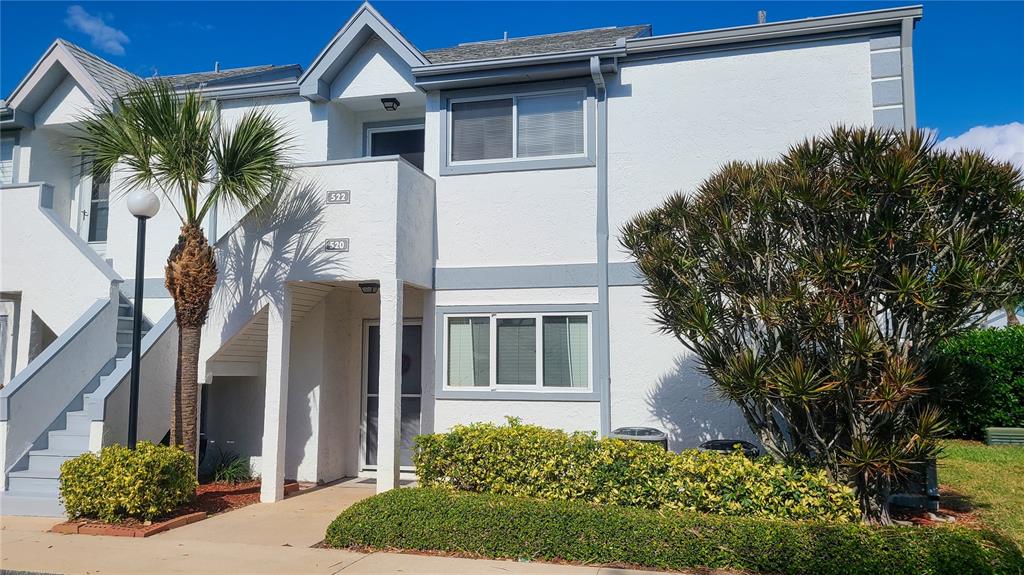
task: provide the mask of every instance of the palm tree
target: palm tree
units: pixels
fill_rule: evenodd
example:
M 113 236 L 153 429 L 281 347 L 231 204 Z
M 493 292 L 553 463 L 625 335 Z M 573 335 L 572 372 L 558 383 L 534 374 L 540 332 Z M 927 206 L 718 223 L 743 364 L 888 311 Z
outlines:
M 202 327 L 205 323 L 218 271 L 213 252 L 201 226 L 205 217 L 218 203 L 250 210 L 270 200 L 272 187 L 285 177 L 285 164 L 291 141 L 280 122 L 263 109 L 250 110 L 234 126 L 220 127 L 215 110 L 196 92 L 179 93 L 167 82 L 149 79 L 134 86 L 116 102 L 100 104 L 97 110 L 82 117 L 77 138 L 79 151 L 89 160 L 93 174 L 119 174 L 121 194 L 140 188 L 157 189 L 181 219 L 180 235 L 169 255 L 165 270 L 166 286 L 173 299 L 179 335 L 179 348 L 170 437 L 173 445 L 182 445 L 187 452 L 197 454 L 198 362 Z

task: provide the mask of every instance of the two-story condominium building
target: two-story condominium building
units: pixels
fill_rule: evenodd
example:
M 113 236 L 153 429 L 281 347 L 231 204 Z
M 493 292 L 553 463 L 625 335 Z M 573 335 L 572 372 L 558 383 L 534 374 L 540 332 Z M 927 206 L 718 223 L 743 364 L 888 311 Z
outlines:
M 750 438 L 740 411 L 714 395 L 681 344 L 658 330 L 635 267 L 617 240 L 623 223 L 678 190 L 690 190 L 725 161 L 769 158 L 833 125 L 914 127 L 912 33 L 922 9 L 911 7 L 659 36 L 648 26 L 624 26 L 471 43 L 422 52 L 369 5 L 363 4 L 310 64 L 226 69 L 163 78 L 182 90 L 201 90 L 224 127 L 254 107 L 264 107 L 283 120 L 295 137 L 294 184 L 270 215 L 245 215 L 222 206 L 204 223 L 216 251 L 220 275 L 201 347 L 202 429 L 209 447 L 246 455 L 263 478 L 262 500 L 281 499 L 284 478 L 320 482 L 361 475 L 375 477 L 379 490 L 396 487 L 401 472 L 410 470 L 412 437 L 465 423 L 517 417 L 540 425 L 605 434 L 620 426 L 652 426 L 669 432 L 671 448 L 693 447 L 710 438 Z M 66 459 L 125 438 L 133 286 L 143 281 L 148 332 L 143 340 L 140 438 L 159 442 L 168 429 L 178 339 L 162 268 L 177 237 L 178 219 L 168 201 L 148 226 L 144 275 L 135 275 L 136 225 L 117 190 L 123 174 L 92 176 L 70 146 L 81 115 L 142 79 L 66 41 L 56 40 L 5 102 L 2 112 L 0 311 L 3 389 L 0 393 L 0 465 L 5 513 L 57 513 L 57 467 Z

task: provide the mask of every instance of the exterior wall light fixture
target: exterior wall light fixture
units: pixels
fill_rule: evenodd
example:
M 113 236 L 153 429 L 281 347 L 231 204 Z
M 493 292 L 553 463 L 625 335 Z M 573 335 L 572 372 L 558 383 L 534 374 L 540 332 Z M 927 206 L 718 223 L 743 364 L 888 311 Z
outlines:
M 367 294 L 377 294 L 379 287 L 379 282 L 365 282 L 358 284 L 360 289 L 362 293 Z
M 399 108 L 400 104 L 399 100 L 392 97 L 386 98 L 381 98 L 381 102 L 383 106 L 386 111 L 391 112 L 395 111 Z

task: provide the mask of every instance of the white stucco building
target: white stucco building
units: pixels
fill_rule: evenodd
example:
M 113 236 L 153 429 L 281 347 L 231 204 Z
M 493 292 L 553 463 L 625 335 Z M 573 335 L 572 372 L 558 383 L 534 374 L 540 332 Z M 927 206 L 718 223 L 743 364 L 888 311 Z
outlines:
M 624 425 L 665 429 L 675 450 L 715 438 L 750 438 L 741 413 L 711 392 L 682 345 L 658 331 L 634 267 L 617 240 L 623 223 L 678 190 L 691 189 L 725 161 L 770 158 L 836 124 L 906 128 L 915 123 L 911 40 L 919 6 L 682 34 L 655 35 L 649 26 L 625 26 L 467 44 L 421 52 L 369 5 L 364 3 L 309 66 L 265 66 L 165 77 L 182 90 L 201 89 L 225 126 L 256 106 L 283 118 L 295 137 L 295 188 L 269 217 L 256 218 L 222 207 L 206 221 L 206 232 L 216 242 L 220 276 L 201 349 L 202 430 L 209 445 L 250 457 L 263 478 L 263 500 L 281 499 L 284 478 L 319 482 L 354 476 L 375 477 L 379 490 L 393 488 L 407 468 L 412 437 L 464 423 L 517 417 L 540 425 L 605 433 Z M 144 282 L 148 332 L 143 342 L 140 438 L 159 441 L 168 430 L 177 338 L 162 269 L 179 224 L 167 205 L 149 224 L 145 274 L 135 278 L 135 222 L 117 192 L 120 175 L 91 178 L 70 146 L 77 118 L 141 79 L 69 43 L 58 39 L 7 99 L 1 112 L 0 215 L 0 434 L 3 513 L 56 513 L 57 469 L 62 460 L 125 438 L 131 298 L 136 281 Z

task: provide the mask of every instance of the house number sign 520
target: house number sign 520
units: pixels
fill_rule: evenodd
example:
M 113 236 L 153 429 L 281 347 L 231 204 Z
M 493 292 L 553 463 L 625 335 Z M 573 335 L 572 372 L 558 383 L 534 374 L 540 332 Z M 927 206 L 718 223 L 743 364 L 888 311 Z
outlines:
M 351 200 L 351 191 L 349 190 L 326 191 L 326 204 L 349 204 Z
M 350 238 L 333 238 L 325 240 L 325 251 L 330 252 L 348 252 L 350 245 Z

